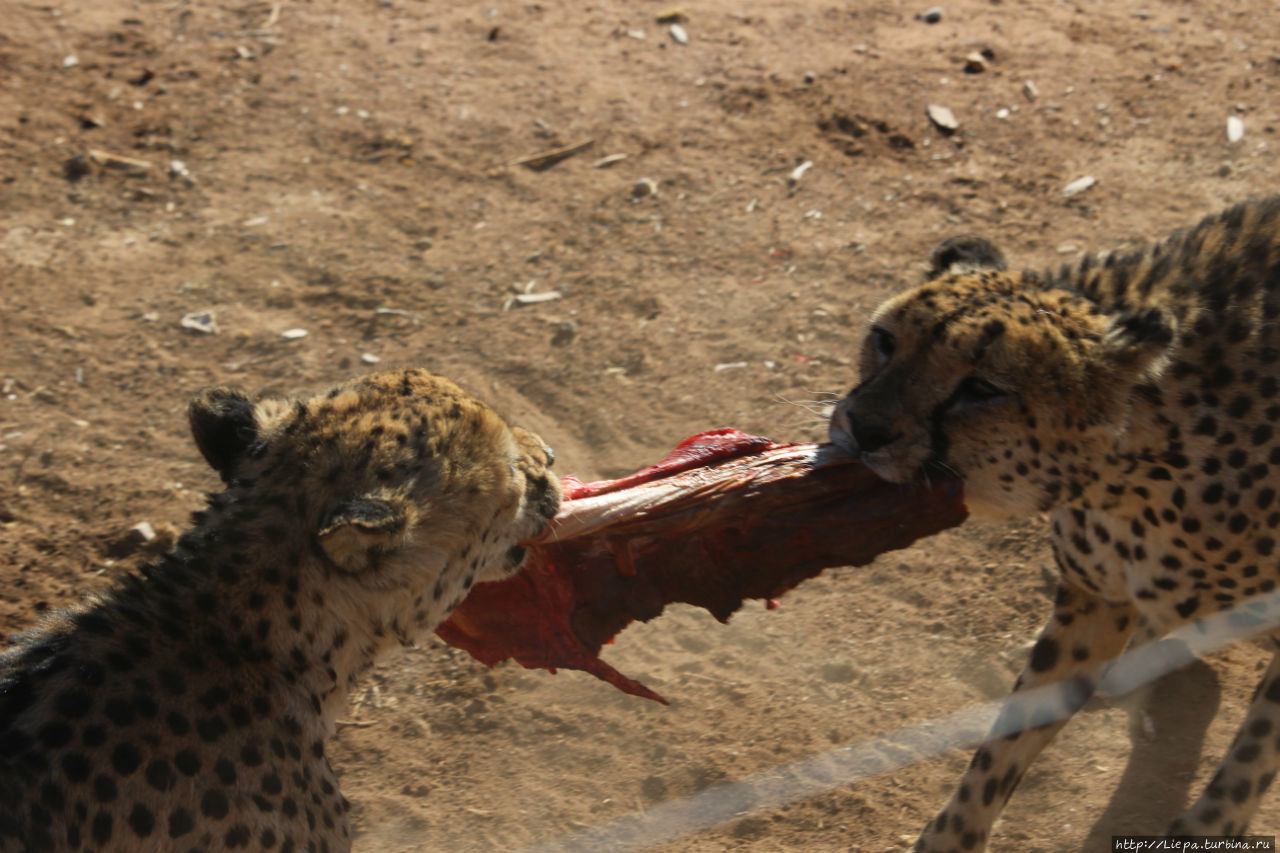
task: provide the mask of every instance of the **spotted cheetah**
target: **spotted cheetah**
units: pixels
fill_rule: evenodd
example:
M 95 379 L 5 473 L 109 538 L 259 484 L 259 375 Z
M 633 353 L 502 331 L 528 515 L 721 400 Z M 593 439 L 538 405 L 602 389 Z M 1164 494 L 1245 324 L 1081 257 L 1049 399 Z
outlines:
M 1067 707 L 1056 723 L 1013 701 L 997 725 L 980 747 L 947 805 L 925 828 L 915 848 L 920 852 L 984 849 L 993 823 L 1031 761 L 1094 690 L 1106 667 L 1127 645 L 1140 619 L 1158 636 L 1204 615 L 1230 609 L 1232 620 L 1272 619 L 1280 559 L 1280 197 L 1237 205 L 1145 250 L 1096 255 L 1045 274 L 1011 271 L 997 248 L 979 237 L 952 238 L 933 251 L 929 280 L 890 299 L 876 310 L 861 352 L 862 381 L 837 404 L 830 423 L 830 439 L 890 481 L 903 482 L 945 470 L 961 477 L 972 514 L 1003 518 L 1050 512 L 1052 546 L 1061 577 L 1054 607 L 1013 690 L 1016 697 L 1043 686 Z M 1227 757 L 1205 792 L 1169 827 L 1172 834 L 1242 835 L 1280 763 L 1280 654 L 1272 662 Z
M 200 393 L 188 409 L 196 445 L 226 484 L 164 559 L 122 579 L 92 603 L 50 618 L 0 657 L 0 850 L 206 850 L 340 851 L 351 848 L 348 810 L 324 751 L 354 681 L 384 652 L 429 633 L 461 600 L 473 583 L 507 577 L 523 564 L 521 542 L 539 533 L 559 508 L 559 482 L 547 474 L 552 454 L 541 442 L 447 380 L 413 369 L 369 375 L 312 398 L 252 401 L 237 391 L 217 387 Z

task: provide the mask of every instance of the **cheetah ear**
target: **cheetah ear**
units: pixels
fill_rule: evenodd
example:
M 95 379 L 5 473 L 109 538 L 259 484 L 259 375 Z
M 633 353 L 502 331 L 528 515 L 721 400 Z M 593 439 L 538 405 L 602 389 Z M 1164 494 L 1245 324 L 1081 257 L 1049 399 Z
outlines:
M 935 247 L 930 256 L 928 278 L 933 279 L 945 274 L 963 274 L 986 271 L 1002 271 L 1008 269 L 1004 256 L 996 246 L 984 238 L 972 235 L 960 235 L 949 238 Z
M 1162 307 L 1151 307 L 1133 311 L 1123 312 L 1113 315 L 1103 337 L 1102 346 L 1109 363 L 1137 375 L 1137 381 L 1153 382 L 1163 371 L 1168 362 L 1177 330 L 1177 320 L 1172 313 Z
M 230 483 L 237 462 L 259 435 L 254 404 L 239 391 L 222 387 L 204 389 L 192 401 L 188 410 L 189 423 L 196 444 L 207 461 L 221 476 L 224 481 Z
M 329 558 L 343 570 L 354 573 L 361 572 L 372 566 L 375 561 L 376 552 L 387 549 L 406 529 L 408 522 L 404 508 L 393 501 L 367 496 L 359 496 L 342 501 L 330 510 L 317 534 L 321 546 Z

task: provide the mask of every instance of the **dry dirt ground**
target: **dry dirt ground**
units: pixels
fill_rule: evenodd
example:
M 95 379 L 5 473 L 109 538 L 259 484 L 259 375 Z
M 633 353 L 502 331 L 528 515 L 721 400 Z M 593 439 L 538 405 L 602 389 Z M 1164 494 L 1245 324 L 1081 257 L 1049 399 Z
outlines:
M 705 0 L 682 7 L 687 45 L 675 41 L 654 0 L 563 2 L 0 0 L 0 631 L 17 632 L 147 557 L 114 545 L 136 522 L 178 528 L 215 482 L 184 431 L 184 404 L 200 386 L 230 382 L 255 392 L 308 390 L 378 366 L 423 365 L 456 378 L 552 442 L 563 473 L 610 477 L 653 461 L 684 435 L 725 424 L 791 441 L 822 437 L 824 405 L 854 382 L 852 355 L 871 306 L 920 275 L 927 251 L 942 237 L 967 230 L 996 238 L 1013 259 L 1040 268 L 1089 250 L 1140 244 L 1237 200 L 1278 188 L 1280 11 L 1274 2 L 950 0 L 936 24 L 919 19 L 927 2 L 850 3 Z M 704 613 L 679 609 L 625 632 L 606 657 L 668 696 L 670 708 L 622 695 L 584 675 L 483 667 L 437 642 L 393 657 L 366 679 L 332 750 L 364 850 L 522 851 L 730 781 L 926 722 L 1006 692 L 1049 602 L 1041 521 L 1005 526 L 966 525 L 861 569 L 827 572 L 768 612 L 754 603 L 722 627 Z M 1245 645 L 1163 682 L 1144 707 L 1107 705 L 1077 718 L 1027 775 L 993 841 L 995 851 L 1106 850 L 1110 834 L 1156 832 L 1204 781 L 1241 714 L 1263 656 Z M 895 770 L 652 844 L 662 851 L 887 851 L 899 848 L 938 808 L 968 755 L 956 748 Z M 588 140 L 591 146 L 539 171 L 512 160 Z M 925 117 L 929 103 L 950 107 L 960 130 L 946 136 Z M 1253 829 L 1280 830 L 1280 797 L 1272 797 Z M 182 329 L 182 317 L 210 311 L 216 334 Z M 1097 185 L 1069 198 L 1062 188 L 1088 174 Z M 985 71 L 965 73 L 966 55 L 986 50 Z M 1243 140 L 1227 141 L 1228 116 L 1243 119 Z M 519 306 L 524 292 L 562 298 Z

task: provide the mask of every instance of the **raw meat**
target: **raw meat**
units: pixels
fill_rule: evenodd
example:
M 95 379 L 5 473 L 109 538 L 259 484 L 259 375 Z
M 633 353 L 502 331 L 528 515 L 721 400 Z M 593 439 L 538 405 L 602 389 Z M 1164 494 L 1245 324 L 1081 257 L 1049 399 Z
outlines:
M 827 567 L 865 565 L 878 555 L 960 523 L 966 516 L 959 481 L 946 478 L 910 486 L 886 483 L 860 463 L 827 444 L 781 444 L 726 428 L 685 439 L 664 461 L 619 480 L 584 483 L 565 477 L 563 507 L 547 532 L 530 544 L 526 567 L 511 579 L 478 585 L 436 633 L 490 666 L 511 657 L 530 668 L 581 668 L 631 694 L 666 702 L 659 696 L 598 658 L 600 648 L 631 621 L 653 619 L 672 601 L 702 606 L 723 622 L 748 598 L 772 600 Z

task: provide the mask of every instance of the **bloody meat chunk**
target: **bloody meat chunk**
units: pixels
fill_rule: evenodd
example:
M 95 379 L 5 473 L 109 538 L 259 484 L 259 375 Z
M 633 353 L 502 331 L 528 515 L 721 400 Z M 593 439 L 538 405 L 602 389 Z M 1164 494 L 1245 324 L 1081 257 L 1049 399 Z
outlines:
M 436 633 L 490 666 L 511 657 L 527 667 L 583 669 L 629 693 L 664 702 L 661 697 L 598 658 L 599 649 L 631 621 L 653 619 L 671 601 L 702 606 L 723 622 L 748 598 L 773 599 L 828 567 L 865 565 L 879 555 L 960 523 L 966 516 L 959 481 L 947 478 L 907 486 L 885 482 L 856 460 L 829 445 L 779 443 L 726 428 L 687 438 L 664 461 L 622 479 L 587 483 L 565 477 L 563 506 L 547 532 L 531 543 L 525 568 L 511 579 L 478 585 Z

